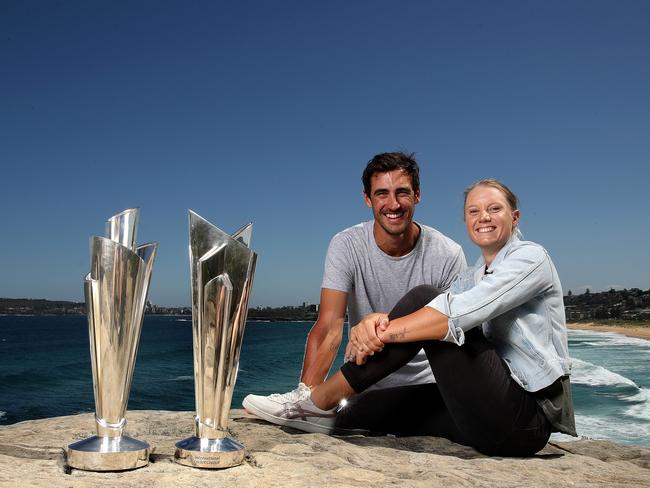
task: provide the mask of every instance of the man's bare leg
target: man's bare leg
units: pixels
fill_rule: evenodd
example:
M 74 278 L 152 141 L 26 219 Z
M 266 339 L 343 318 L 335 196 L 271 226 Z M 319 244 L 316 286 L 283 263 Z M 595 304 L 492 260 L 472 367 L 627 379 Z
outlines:
M 351 397 L 356 393 L 339 370 L 334 375 L 329 378 L 323 383 L 314 387 L 311 392 L 311 400 L 316 406 L 324 410 L 330 410 L 339 404 L 341 400 Z

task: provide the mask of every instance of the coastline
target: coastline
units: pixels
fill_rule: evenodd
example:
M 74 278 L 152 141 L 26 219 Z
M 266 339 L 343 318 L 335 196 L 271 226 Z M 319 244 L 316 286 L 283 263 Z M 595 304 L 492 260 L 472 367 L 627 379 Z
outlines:
M 585 330 L 595 332 L 611 332 L 618 333 L 625 336 L 647 340 L 650 340 L 650 327 L 646 326 L 642 326 L 621 324 L 600 324 L 592 322 L 584 322 L 586 323 L 578 322 L 579 323 L 574 322 L 570 323 L 567 323 L 567 328 L 574 330 Z

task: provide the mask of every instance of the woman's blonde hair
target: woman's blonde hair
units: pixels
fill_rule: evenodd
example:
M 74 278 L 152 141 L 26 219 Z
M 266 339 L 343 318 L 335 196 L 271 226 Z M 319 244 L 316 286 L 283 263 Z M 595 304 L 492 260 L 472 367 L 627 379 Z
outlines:
M 492 187 L 497 189 L 503 193 L 510 208 L 513 211 L 518 209 L 518 199 L 516 195 L 503 183 L 495 179 L 491 178 L 482 179 L 474 183 L 467 187 L 464 191 L 464 203 L 463 208 L 465 207 L 468 195 L 472 190 L 479 186 L 487 186 Z

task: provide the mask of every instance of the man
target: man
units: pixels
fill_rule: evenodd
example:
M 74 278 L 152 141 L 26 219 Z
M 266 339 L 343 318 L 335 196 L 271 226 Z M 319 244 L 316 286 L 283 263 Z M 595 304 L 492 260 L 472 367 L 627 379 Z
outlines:
M 368 314 L 374 312 L 388 312 L 407 291 L 420 284 L 428 284 L 445 291 L 458 273 L 466 267 L 466 260 L 459 245 L 433 228 L 416 223 L 413 219 L 415 207 L 420 202 L 419 167 L 412 154 L 394 152 L 378 154 L 367 164 L 362 177 L 364 202 L 372 209 L 374 220 L 353 226 L 335 235 L 331 241 L 327 253 L 320 298 L 319 317 L 308 335 L 299 387 L 289 393 L 266 396 L 248 395 L 243 403 L 248 412 L 272 422 L 287 425 L 280 414 L 286 403 L 309 397 L 310 387 L 324 382 L 342 341 L 346 307 L 350 324 L 355 325 Z M 407 385 L 425 385 L 435 382 L 424 352 L 420 351 L 411 362 L 375 385 L 376 390 Z M 368 418 L 362 396 L 356 400 L 355 407 L 347 409 L 345 423 L 339 427 L 352 428 L 359 423 L 358 418 Z

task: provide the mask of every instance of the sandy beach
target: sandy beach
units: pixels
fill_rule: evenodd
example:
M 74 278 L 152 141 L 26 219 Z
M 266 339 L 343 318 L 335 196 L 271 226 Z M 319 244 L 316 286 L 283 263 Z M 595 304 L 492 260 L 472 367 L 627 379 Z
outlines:
M 647 340 L 650 340 L 650 326 L 619 324 L 611 324 L 603 325 L 591 322 L 586 323 L 567 323 L 567 327 L 570 329 L 579 330 L 587 330 L 597 332 L 612 332 L 621 334 L 630 337 L 639 338 Z

